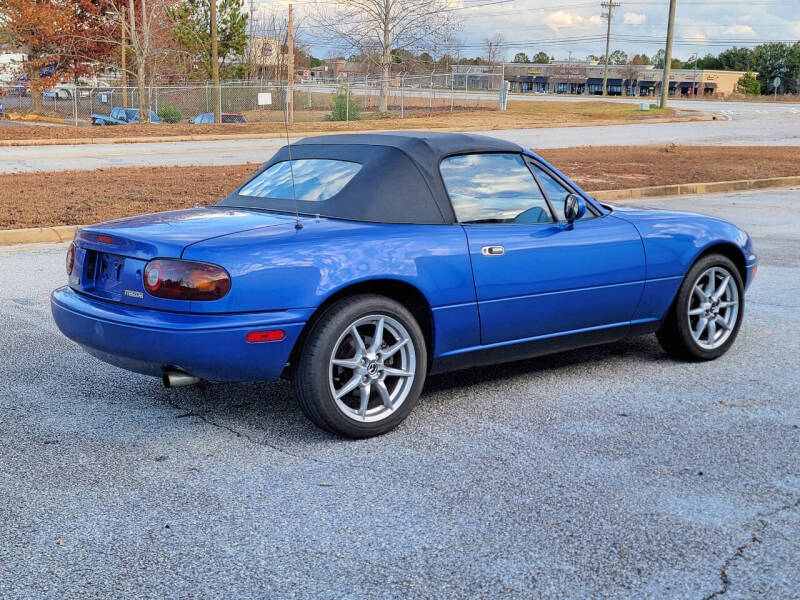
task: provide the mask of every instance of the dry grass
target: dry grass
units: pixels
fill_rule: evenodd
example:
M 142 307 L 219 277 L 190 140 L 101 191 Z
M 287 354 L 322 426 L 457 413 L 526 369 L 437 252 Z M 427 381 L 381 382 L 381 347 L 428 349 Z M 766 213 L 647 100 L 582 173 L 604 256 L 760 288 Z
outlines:
M 29 173 L 0 175 L 0 229 L 98 222 L 130 215 L 215 203 L 255 170 L 256 164 L 230 166 L 192 167 L 121 168 L 53 173 Z M 800 175 L 800 163 L 793 148 L 749 147 L 668 147 L 643 146 L 639 147 L 590 147 L 544 150 L 540 154 L 587 190 L 613 189 L 677 183 L 717 181 L 795 175 Z
M 701 118 L 695 113 L 677 113 L 672 109 L 639 112 L 635 105 L 612 102 L 589 102 L 511 101 L 506 112 L 484 108 L 449 112 L 449 99 L 439 98 L 431 111 L 425 106 L 409 107 L 405 119 L 398 116 L 383 116 L 376 113 L 362 113 L 363 119 L 334 122 L 323 120 L 330 112 L 323 110 L 296 110 L 296 122 L 290 131 L 299 132 L 326 132 L 404 129 L 427 130 L 481 130 L 548 127 L 571 125 L 618 124 L 646 121 Z M 275 112 L 260 114 L 255 111 L 246 115 L 252 122 L 244 124 L 220 124 L 194 125 L 189 123 L 92 127 L 55 126 L 51 125 L 0 126 L 0 140 L 126 138 L 207 135 L 263 134 L 282 134 L 284 129 L 280 113 Z M 480 100 L 484 106 L 495 101 Z

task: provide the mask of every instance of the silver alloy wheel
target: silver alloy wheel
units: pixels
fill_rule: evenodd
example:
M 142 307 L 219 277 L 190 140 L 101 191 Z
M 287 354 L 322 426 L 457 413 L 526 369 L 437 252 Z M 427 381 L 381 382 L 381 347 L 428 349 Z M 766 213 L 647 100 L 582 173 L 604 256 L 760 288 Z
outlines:
M 735 327 L 739 312 L 739 293 L 734 277 L 725 267 L 715 266 L 708 269 L 701 274 L 694 283 L 689 301 L 687 316 L 693 338 L 698 346 L 706 350 L 711 350 L 719 347 L 729 338 Z
M 402 324 L 389 316 L 376 314 L 361 317 L 349 326 L 339 337 L 332 352 L 329 369 L 329 385 L 337 406 L 347 418 L 362 422 L 374 422 L 382 420 L 394 413 L 406 399 L 413 385 L 416 371 L 416 356 L 411 336 Z

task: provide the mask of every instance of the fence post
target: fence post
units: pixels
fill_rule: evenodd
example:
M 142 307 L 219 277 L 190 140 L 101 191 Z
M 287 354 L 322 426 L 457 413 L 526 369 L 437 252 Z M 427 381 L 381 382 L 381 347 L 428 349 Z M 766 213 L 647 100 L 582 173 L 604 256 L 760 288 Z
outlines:
M 350 87 L 350 83 L 346 84 L 346 121 L 349 121 L 349 107 Z
M 405 75 L 401 75 L 401 118 L 404 118 L 404 105 L 405 85 Z
M 73 102 L 74 124 L 77 128 L 78 124 L 78 102 L 79 90 L 77 84 L 75 87 L 75 92 L 73 95 Z
M 450 107 L 451 112 L 453 111 L 454 107 L 454 78 L 452 73 L 450 74 L 451 82 L 451 109 Z

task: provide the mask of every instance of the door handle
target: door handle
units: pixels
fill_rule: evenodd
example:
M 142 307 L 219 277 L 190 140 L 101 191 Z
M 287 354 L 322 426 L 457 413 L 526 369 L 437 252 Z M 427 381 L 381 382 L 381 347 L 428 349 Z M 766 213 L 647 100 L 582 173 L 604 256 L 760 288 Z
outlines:
M 504 247 L 499 245 L 491 245 L 482 247 L 481 251 L 482 255 L 487 256 L 500 256 L 504 255 L 505 251 Z

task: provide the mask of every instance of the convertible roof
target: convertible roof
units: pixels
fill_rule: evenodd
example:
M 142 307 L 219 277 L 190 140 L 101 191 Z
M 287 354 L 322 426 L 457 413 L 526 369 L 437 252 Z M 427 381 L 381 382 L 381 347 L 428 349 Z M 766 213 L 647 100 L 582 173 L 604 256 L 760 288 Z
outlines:
M 448 133 L 413 131 L 399 131 L 356 134 L 343 134 L 309 137 L 296 142 L 296 146 L 311 144 L 318 145 L 351 145 L 384 146 L 395 148 L 402 151 L 418 162 L 431 161 L 439 162 L 443 157 L 455 154 L 481 152 L 518 152 L 522 150 L 519 145 L 492 137 L 462 133 Z
M 519 152 L 523 150 L 517 144 L 485 136 L 458 133 L 404 132 L 329 135 L 305 138 L 291 145 L 291 159 L 334 159 L 360 163 L 363 167 L 340 192 L 326 200 L 317 202 L 301 201 L 296 203 L 300 212 L 353 220 L 393 223 L 431 224 L 453 223 L 456 219 L 439 171 L 439 163 L 444 157 L 457 154 L 481 152 Z M 290 200 L 239 196 L 238 189 L 222 201 L 223 205 L 250 206 L 293 212 L 296 204 Z M 254 177 L 274 164 L 289 159 L 289 149 L 284 145 Z

